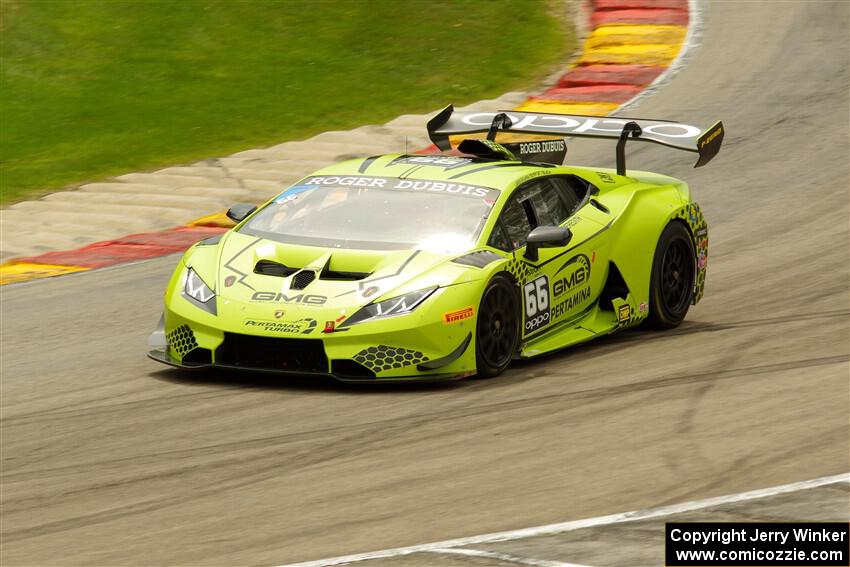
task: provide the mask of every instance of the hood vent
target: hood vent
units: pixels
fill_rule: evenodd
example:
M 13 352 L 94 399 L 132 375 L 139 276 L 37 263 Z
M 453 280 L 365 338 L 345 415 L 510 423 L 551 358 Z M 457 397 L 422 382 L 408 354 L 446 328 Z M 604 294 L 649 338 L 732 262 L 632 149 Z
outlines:
M 291 289 L 303 289 L 313 281 L 317 277 L 317 273 L 312 269 L 298 268 L 290 267 L 275 261 L 264 259 L 257 262 L 254 268 L 254 273 L 279 277 L 289 277 L 297 274 L 292 283 Z M 327 262 L 322 270 L 318 274 L 318 278 L 322 280 L 339 281 L 357 281 L 362 280 L 372 275 L 372 272 L 346 271 L 330 269 L 330 262 Z
M 319 278 L 323 280 L 350 281 L 356 281 L 364 279 L 372 274 L 369 272 L 339 271 L 329 269 L 329 262 L 321 272 Z
M 311 270 L 301 270 L 292 279 L 290 285 L 290 289 L 295 290 L 300 290 L 304 289 L 316 279 L 316 272 Z
M 254 270 L 254 273 L 280 277 L 287 277 L 298 272 L 299 268 L 291 268 L 282 264 L 269 260 L 261 260 L 256 263 Z

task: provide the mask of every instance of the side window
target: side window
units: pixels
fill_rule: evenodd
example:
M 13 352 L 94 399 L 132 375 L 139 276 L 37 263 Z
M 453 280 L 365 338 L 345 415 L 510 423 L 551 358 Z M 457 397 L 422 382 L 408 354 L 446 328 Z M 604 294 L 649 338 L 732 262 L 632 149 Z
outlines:
M 503 227 L 501 220 L 500 219 L 494 227 L 487 245 L 508 252 L 514 251 L 514 246 L 510 241 Z
M 584 199 L 588 189 L 582 181 L 565 175 L 565 177 L 549 177 L 536 180 L 517 190 L 501 213 L 499 221 L 490 237 L 489 245 L 506 251 L 511 251 L 525 245 L 528 233 L 534 228 L 545 225 L 558 226 L 573 214 Z
M 557 226 L 569 216 L 570 211 L 567 205 L 563 200 L 559 191 L 554 187 L 549 179 L 544 179 L 536 183 L 528 188 L 528 194 L 538 221 L 538 225 L 542 226 L 546 225 Z
M 532 227 L 527 213 L 521 202 L 522 196 L 517 196 L 520 198 L 512 198 L 511 200 L 503 210 L 499 220 L 504 230 L 505 235 L 510 242 L 510 249 L 512 250 L 525 245 L 528 233 L 531 231 Z
M 588 188 L 577 179 L 561 177 L 553 177 L 550 180 L 556 193 L 559 195 L 567 210 L 567 215 L 564 219 L 574 214 L 588 192 Z M 562 219 L 558 224 L 564 220 Z

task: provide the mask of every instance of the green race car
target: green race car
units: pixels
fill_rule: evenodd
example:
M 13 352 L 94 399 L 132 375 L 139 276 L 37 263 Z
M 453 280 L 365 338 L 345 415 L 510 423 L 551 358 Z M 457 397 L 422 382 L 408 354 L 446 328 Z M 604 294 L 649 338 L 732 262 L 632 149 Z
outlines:
M 448 106 L 428 123 L 429 138 L 443 151 L 459 140 L 455 155 L 384 155 L 356 159 L 326 167 L 304 178 L 259 208 L 236 204 L 227 214 L 239 224 L 225 234 L 197 243 L 186 252 L 168 283 L 161 326 L 152 336 L 150 358 L 184 368 L 220 367 L 310 375 L 329 375 L 344 381 L 436 380 L 499 375 L 513 359 L 533 357 L 640 324 L 658 328 L 676 327 L 702 295 L 706 271 L 708 238 L 706 221 L 684 182 L 658 174 L 625 170 L 625 146 L 628 139 L 650 141 L 700 154 L 697 166 L 707 163 L 719 150 L 724 131 L 721 122 L 706 130 L 675 122 L 517 112 L 461 113 Z M 566 151 L 565 136 L 617 138 L 617 169 L 553 165 L 562 162 Z M 495 143 L 506 132 L 519 143 Z M 486 132 L 486 138 L 463 137 Z

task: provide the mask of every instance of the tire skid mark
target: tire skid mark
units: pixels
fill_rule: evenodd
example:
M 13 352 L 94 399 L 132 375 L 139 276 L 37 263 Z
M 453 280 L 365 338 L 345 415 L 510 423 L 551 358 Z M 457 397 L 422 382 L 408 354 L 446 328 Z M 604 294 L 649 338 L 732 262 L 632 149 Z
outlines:
M 768 326 L 800 322 L 802 321 L 850 317 L 850 310 L 838 310 L 816 313 L 800 314 L 730 322 L 726 323 L 722 322 L 717 323 L 694 321 L 685 321 L 682 326 L 676 329 L 656 333 L 634 332 L 611 336 L 606 342 L 629 343 L 678 337 L 707 332 L 718 332 L 753 327 Z
M 624 332 L 611 335 L 602 340 L 589 342 L 565 349 L 542 355 L 534 359 L 524 360 L 524 364 L 531 366 L 549 361 L 554 357 L 561 356 L 568 352 L 581 352 L 585 362 L 607 356 L 628 346 L 644 344 L 648 342 L 659 342 L 693 334 L 720 332 L 746 328 L 795 323 L 810 320 L 832 319 L 836 318 L 847 319 L 850 315 L 850 310 L 836 310 L 823 312 L 794 315 L 780 316 L 773 318 L 764 318 L 724 323 L 713 323 L 687 320 L 677 329 L 655 332 L 649 332 L 639 329 L 631 329 Z M 765 341 L 769 340 L 773 337 L 767 334 L 762 336 Z
M 173 407 L 174 400 L 184 400 L 201 401 L 213 399 L 227 398 L 241 392 L 241 388 L 233 387 L 215 391 L 210 391 L 202 393 L 192 392 L 135 400 L 121 401 L 104 405 L 90 405 L 116 400 L 138 394 L 141 390 L 130 392 L 129 391 L 66 405 L 61 408 L 57 408 L 18 414 L 14 416 L 0 419 L 0 426 L 16 425 L 47 417 L 52 418 L 69 418 L 78 417 L 82 415 L 89 416 L 95 411 L 101 413 L 122 412 L 131 407 L 135 409 L 145 408 L 155 409 L 163 405 Z M 69 390 L 61 395 L 66 396 L 76 390 Z M 96 391 L 102 386 L 98 385 L 91 388 Z
M 92 469 L 102 470 L 120 464 L 125 464 L 135 468 L 153 465 L 162 462 L 173 462 L 183 459 L 192 460 L 200 457 L 225 456 L 218 463 L 223 464 L 241 464 L 248 459 L 255 459 L 238 453 L 269 448 L 278 449 L 302 442 L 321 441 L 330 435 L 332 439 L 336 439 L 335 434 L 349 432 L 352 426 L 339 426 L 319 430 L 284 434 L 245 440 L 238 440 L 185 449 L 177 449 L 130 456 L 121 458 L 87 462 L 38 470 L 26 470 L 0 475 L 0 481 L 7 482 L 28 481 L 72 474 L 86 474 Z M 208 467 L 210 463 L 204 463 L 178 471 L 172 471 L 150 475 L 152 479 L 170 476 L 174 473 L 187 472 Z M 352 437 L 352 447 L 356 447 L 356 441 L 363 441 L 362 433 L 356 436 L 352 435 L 340 437 L 346 442 Z M 335 451 L 331 451 L 329 458 L 338 458 L 350 450 L 340 447 Z M 383 421 L 364 425 L 384 428 Z M 4 465 L 4 470 L 9 469 L 8 465 Z M 228 454 L 234 457 L 228 459 Z
M 494 559 L 500 562 L 511 563 L 536 567 L 587 567 L 587 566 L 559 561 L 546 560 L 524 557 L 506 553 L 466 548 L 453 548 L 448 547 L 425 550 L 419 553 L 428 553 L 442 555 L 456 555 L 470 557 L 490 559 Z
M 552 356 L 561 356 L 573 350 L 611 347 L 619 350 L 624 344 L 639 343 L 707 332 L 717 332 L 743 328 L 790 323 L 809 320 L 850 317 L 850 310 L 833 310 L 829 311 L 736 321 L 726 323 L 696 322 L 687 322 L 677 329 L 657 333 L 635 332 L 611 335 L 602 342 L 579 345 L 573 349 L 564 349 L 538 359 L 542 361 Z M 93 410 L 100 412 L 119 412 L 131 407 L 139 409 L 139 401 L 134 400 L 102 407 L 92 407 L 88 401 L 56 409 L 19 414 L 9 418 L 0 418 L 0 425 L 4 426 L 27 421 L 32 418 L 53 417 L 74 417 L 81 414 L 90 415 Z M 163 405 L 170 406 L 172 401 L 176 398 L 199 400 L 223 398 L 243 392 L 243 387 L 237 385 L 230 387 L 220 384 L 226 390 L 201 394 L 194 392 L 172 395 L 166 398 L 152 398 L 140 401 L 148 405 L 142 407 L 154 408 Z M 474 390 L 476 385 L 489 388 L 493 385 L 488 382 L 475 382 L 465 389 Z M 128 394 L 122 393 L 95 400 L 95 402 L 120 398 Z M 100 387 L 91 387 L 96 390 Z
M 228 464 L 243 465 L 249 459 L 253 467 L 250 473 L 244 473 L 244 467 L 240 467 L 238 480 L 226 474 L 223 481 L 202 484 L 203 488 L 190 493 L 169 493 L 135 503 L 24 528 L 0 531 L 0 539 L 7 543 L 104 523 L 135 515 L 184 506 L 189 503 L 209 497 L 227 490 L 235 490 L 277 477 L 289 469 L 301 470 L 328 460 L 334 460 L 354 452 L 360 453 L 370 445 L 382 445 L 385 440 L 377 430 L 377 435 L 365 439 L 360 431 L 341 438 L 331 438 L 323 445 L 306 447 L 297 457 L 287 453 L 285 461 L 280 460 L 282 449 L 264 458 L 270 463 L 262 465 L 256 458 L 234 457 L 226 460 Z M 100 490 L 104 488 L 125 486 L 135 482 L 172 476 L 187 471 L 210 468 L 210 464 L 196 464 L 181 470 L 151 475 L 147 478 L 123 480 L 101 485 L 87 487 L 73 492 L 77 494 Z M 17 502 L 32 501 L 33 507 L 37 507 L 46 500 L 56 503 L 57 495 L 22 499 Z M 5 500 L 3 505 L 4 515 L 9 516 L 9 500 Z M 25 513 L 29 508 L 23 507 L 13 512 Z M 385 436 L 390 436 L 394 432 L 384 431 Z M 216 467 L 215 471 L 220 471 L 222 467 Z M 289 466 L 282 466 L 283 461 Z M 71 494 L 63 491 L 62 495 Z
M 777 465 L 777 459 L 767 457 L 754 453 L 749 453 L 736 460 L 733 464 L 718 471 L 716 475 L 712 477 L 710 482 L 695 484 L 691 477 L 687 477 L 689 482 L 682 482 L 680 486 L 686 489 L 680 493 L 672 493 L 659 501 L 658 506 L 672 505 L 685 500 L 698 498 L 700 494 L 715 493 L 723 490 L 748 471 L 757 471 L 769 469 Z M 834 436 L 826 435 L 822 432 L 812 433 L 808 440 L 807 446 L 809 449 L 833 445 L 835 438 L 846 437 L 847 427 L 837 427 L 830 431 Z M 798 459 L 799 455 L 784 455 L 783 457 L 791 461 Z
M 352 437 L 362 441 L 364 436 L 361 430 L 373 428 L 377 431 L 385 431 L 390 439 L 394 434 L 391 425 L 400 424 L 412 427 L 438 419 L 458 419 L 502 411 L 513 411 L 544 403 L 562 403 L 565 399 L 577 404 L 585 404 L 596 400 L 610 402 L 610 397 L 674 387 L 803 368 L 844 363 L 850 361 L 850 354 L 840 355 L 797 360 L 771 364 L 670 376 L 642 382 L 535 396 L 433 412 L 427 412 L 356 424 L 349 424 L 314 430 L 208 445 L 199 448 L 181 449 L 102 461 L 96 461 L 41 470 L 28 470 L 0 476 L 3 482 L 29 480 L 53 473 L 86 472 L 92 468 L 100 468 L 122 462 L 131 463 L 135 466 L 149 463 L 164 457 L 169 459 L 186 458 L 223 453 L 240 449 L 263 448 L 269 446 L 280 448 L 281 444 L 308 441 L 326 435 L 342 432 L 361 431 Z M 336 458 L 339 454 L 335 453 L 330 458 Z
M 850 482 L 850 475 L 843 473 L 837 475 L 795 482 L 788 484 L 689 501 L 663 506 L 657 506 L 624 512 L 556 523 L 482 534 L 404 547 L 398 547 L 362 553 L 332 557 L 296 563 L 289 563 L 279 567 L 327 567 L 379 559 L 403 557 L 418 553 L 447 549 L 458 549 L 466 546 L 514 541 L 545 537 L 581 530 L 590 529 L 618 524 L 624 524 L 668 517 L 756 500 L 770 498 L 837 484 L 845 484 Z
M 681 471 L 684 475 L 688 470 L 692 470 L 694 461 L 698 461 L 705 468 L 716 474 L 722 471 L 717 471 L 713 465 L 710 456 L 705 454 L 700 437 L 694 437 L 694 432 L 699 430 L 695 425 L 695 421 L 699 414 L 699 409 L 708 395 L 716 385 L 716 381 L 708 381 L 697 385 L 696 389 L 682 406 L 677 422 L 676 430 L 682 433 L 680 438 L 686 446 L 686 451 L 679 450 L 671 451 L 663 457 L 670 468 L 677 473 Z M 721 373 L 734 369 L 736 364 L 740 364 L 741 359 L 748 354 L 750 347 L 758 345 L 761 337 L 746 341 L 716 363 L 713 373 Z
M 808 313 L 757 319 L 726 323 L 702 323 L 698 322 L 693 325 L 689 325 L 663 334 L 672 336 L 685 335 L 705 331 L 718 331 L 766 325 L 771 325 L 818 319 L 835 318 L 845 318 L 850 317 L 850 310 L 844 309 L 812 313 Z M 697 325 L 700 327 L 696 329 L 691 329 L 691 327 Z

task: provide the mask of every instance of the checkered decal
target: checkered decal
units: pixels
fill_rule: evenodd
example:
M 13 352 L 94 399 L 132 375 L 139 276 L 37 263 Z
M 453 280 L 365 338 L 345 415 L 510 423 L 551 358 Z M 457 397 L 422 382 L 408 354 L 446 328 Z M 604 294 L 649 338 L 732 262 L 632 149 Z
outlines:
M 521 283 L 525 281 L 532 271 L 532 266 L 515 257 L 514 259 L 508 262 L 505 268 L 507 272 L 511 274 L 516 280 L 516 281 Z
M 683 207 L 676 212 L 674 218 L 681 219 L 688 223 L 693 237 L 696 253 L 697 271 L 695 281 L 693 303 L 695 304 L 700 300 L 703 295 L 707 268 L 708 248 L 708 226 L 704 216 L 698 204 L 693 203 Z
M 193 332 L 187 325 L 183 325 L 169 332 L 166 336 L 169 348 L 177 354 L 181 359 L 187 354 L 198 346 Z
M 400 368 L 406 366 L 418 364 L 427 360 L 424 354 L 420 351 L 410 350 L 398 347 L 392 347 L 384 345 L 381 345 L 367 348 L 357 353 L 352 359 L 376 373 L 387 370 Z

